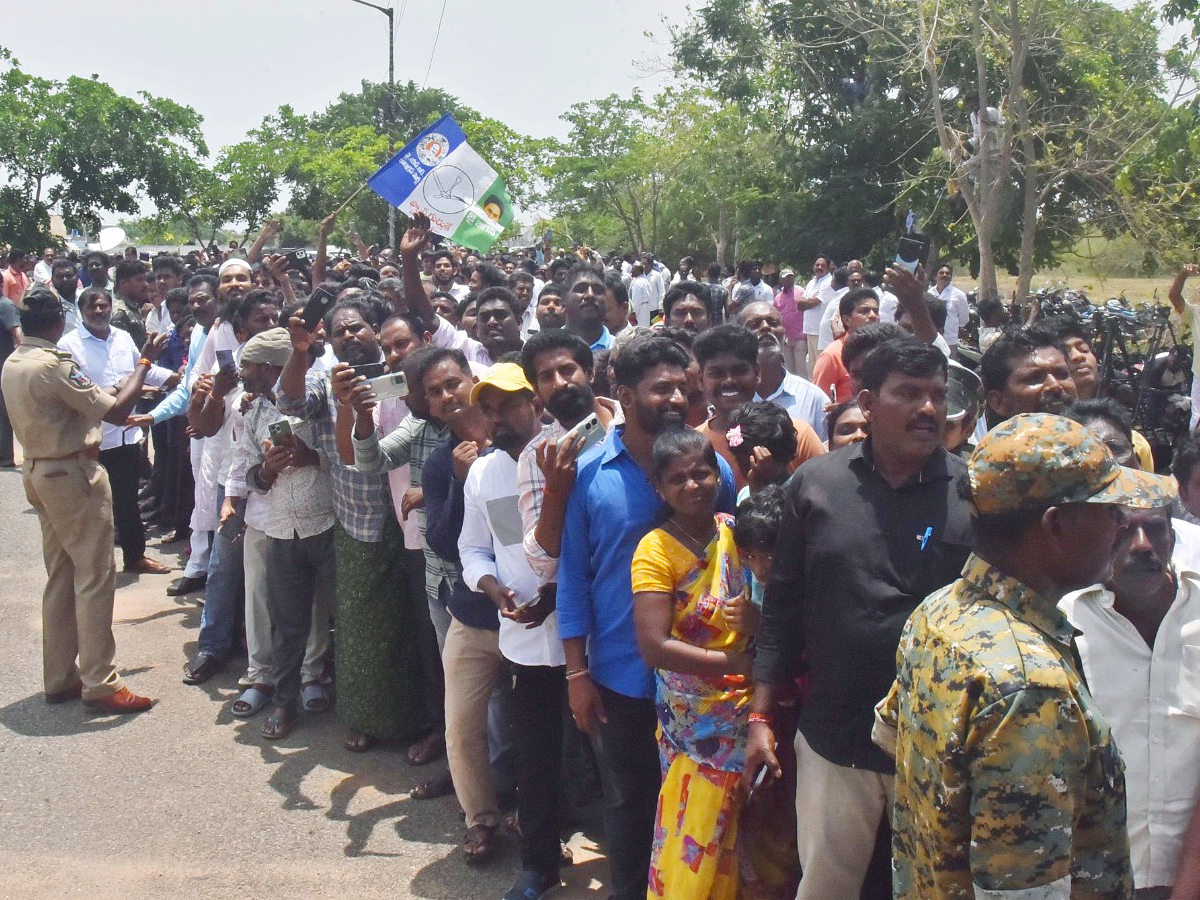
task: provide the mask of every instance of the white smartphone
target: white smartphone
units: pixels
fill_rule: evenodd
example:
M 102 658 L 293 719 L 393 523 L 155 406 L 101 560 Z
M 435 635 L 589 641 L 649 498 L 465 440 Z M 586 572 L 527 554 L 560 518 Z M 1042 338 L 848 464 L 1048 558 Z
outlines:
M 583 434 L 583 443 L 579 451 L 580 455 L 601 441 L 605 436 L 606 432 L 594 411 L 568 431 L 559 442 L 559 447 L 563 446 L 577 435 Z
M 401 372 L 396 372 L 369 379 L 367 383 L 370 387 L 377 401 L 381 401 L 394 398 L 403 398 L 408 396 L 409 390 L 405 373 Z

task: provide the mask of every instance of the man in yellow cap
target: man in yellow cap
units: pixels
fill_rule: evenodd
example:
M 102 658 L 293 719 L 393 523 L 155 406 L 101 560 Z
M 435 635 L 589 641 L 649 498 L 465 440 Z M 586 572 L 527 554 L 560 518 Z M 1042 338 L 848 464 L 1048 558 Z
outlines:
M 1070 624 L 1055 605 L 1066 593 L 1107 579 L 1126 508 L 1155 509 L 1170 502 L 1176 489 L 1170 479 L 1121 467 L 1104 444 L 1080 424 L 1051 414 L 1019 414 L 994 427 L 980 443 L 967 465 L 977 545 L 958 582 L 927 597 L 907 621 L 897 654 L 898 678 L 877 711 L 876 742 L 896 752 L 893 858 L 894 895 L 901 900 L 940 900 L 965 897 L 1013 900 L 1133 897 L 1123 765 L 1110 731 L 1084 684 Z
M 539 580 L 525 556 L 519 498 L 517 462 L 522 450 L 540 431 L 541 404 L 520 365 L 502 362 L 481 378 L 471 391 L 472 402 L 482 413 L 493 446 L 471 466 L 464 485 L 463 523 L 458 543 L 465 585 L 486 595 L 500 610 L 500 632 L 481 631 L 478 636 L 495 649 L 491 681 L 484 677 L 488 692 L 472 691 L 478 699 L 474 706 L 455 702 L 477 732 L 486 715 L 487 694 L 499 673 L 511 666 L 513 677 L 513 729 L 517 760 L 517 806 L 521 827 L 522 873 L 507 897 L 536 898 L 559 886 L 560 851 L 558 805 L 563 732 L 562 710 L 566 699 L 565 656 L 556 625 L 554 588 L 539 591 Z M 468 764 L 487 769 L 486 745 L 480 755 Z M 452 775 L 460 761 L 457 752 L 451 758 Z

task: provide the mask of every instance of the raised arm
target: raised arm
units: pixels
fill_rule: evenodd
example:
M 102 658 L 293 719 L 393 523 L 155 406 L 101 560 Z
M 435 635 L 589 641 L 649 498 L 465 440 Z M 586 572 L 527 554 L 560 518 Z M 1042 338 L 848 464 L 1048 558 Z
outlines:
M 1168 291 L 1168 297 L 1176 313 L 1182 316 L 1185 312 L 1186 304 L 1182 291 L 1187 278 L 1193 275 L 1200 274 L 1200 265 L 1194 264 L 1185 264 L 1176 275 Z
M 318 230 L 315 256 L 312 267 L 312 284 L 314 288 L 324 280 L 328 261 L 327 250 L 327 242 L 328 234 L 336 221 L 337 213 L 333 213 L 321 221 Z
M 421 213 L 415 213 L 408 228 L 402 236 L 399 248 L 402 262 L 402 271 L 405 298 L 411 311 L 421 318 L 430 333 L 437 331 L 436 314 L 420 276 L 421 267 L 420 254 L 425 245 L 431 226 L 429 218 Z
M 261 257 L 263 248 L 277 235 L 282 226 L 281 222 L 275 218 L 267 222 L 264 226 L 255 242 L 250 249 L 247 256 L 247 260 L 251 263 L 258 261 Z

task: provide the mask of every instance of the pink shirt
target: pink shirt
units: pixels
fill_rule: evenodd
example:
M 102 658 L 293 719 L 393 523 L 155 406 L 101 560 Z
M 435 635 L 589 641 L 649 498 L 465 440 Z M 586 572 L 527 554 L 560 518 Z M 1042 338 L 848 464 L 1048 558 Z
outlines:
M 22 306 L 22 298 L 29 285 L 29 277 L 22 271 L 15 272 L 10 268 L 5 268 L 3 272 L 3 293 L 7 298 L 20 307 Z
M 797 308 L 795 300 L 795 287 L 791 289 L 782 289 L 774 296 L 774 305 L 780 314 L 786 338 L 793 341 L 802 341 L 804 336 L 804 312 Z

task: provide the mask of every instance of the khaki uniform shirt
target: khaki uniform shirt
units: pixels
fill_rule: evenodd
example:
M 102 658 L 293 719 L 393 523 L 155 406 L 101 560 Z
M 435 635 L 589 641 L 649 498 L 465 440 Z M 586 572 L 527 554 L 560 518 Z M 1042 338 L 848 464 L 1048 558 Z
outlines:
M 1067 900 L 1071 898 L 1132 898 L 1133 885 L 1127 832 L 1124 768 L 1107 723 L 1097 709 L 1076 666 L 1071 626 L 1058 609 L 1021 583 L 972 554 L 959 581 L 927 598 L 911 615 L 899 644 L 897 681 L 878 710 L 877 741 L 883 746 L 888 724 L 895 725 L 896 774 L 893 818 L 894 896 L 903 900 Z
M 58 458 L 86 449 L 98 448 L 102 437 L 101 420 L 115 405 L 115 397 L 104 392 L 84 374 L 68 352 L 59 350 L 53 343 L 37 338 L 26 337 L 4 364 L 0 382 L 12 426 L 27 459 Z

